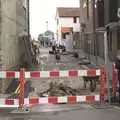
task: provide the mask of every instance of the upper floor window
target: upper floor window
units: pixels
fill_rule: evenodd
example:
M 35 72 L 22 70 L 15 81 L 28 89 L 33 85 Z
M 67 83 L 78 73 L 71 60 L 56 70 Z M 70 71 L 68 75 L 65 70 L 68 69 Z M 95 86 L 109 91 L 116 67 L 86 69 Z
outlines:
M 87 18 L 89 21 L 89 0 L 87 0 Z
M 59 19 L 57 19 L 57 25 L 59 25 Z
M 73 20 L 74 23 L 77 23 L 77 17 L 74 17 Z
M 120 0 L 109 0 L 109 14 L 108 12 L 109 16 L 109 22 L 113 22 L 118 21 L 117 11 L 118 9 L 118 1 Z
M 92 16 L 92 5 L 93 7 L 92 2 L 91 0 L 87 1 L 89 2 L 89 10 L 88 10 L 89 12 L 89 16 Z
M 86 2 L 83 3 L 83 8 L 86 8 L 87 6 Z

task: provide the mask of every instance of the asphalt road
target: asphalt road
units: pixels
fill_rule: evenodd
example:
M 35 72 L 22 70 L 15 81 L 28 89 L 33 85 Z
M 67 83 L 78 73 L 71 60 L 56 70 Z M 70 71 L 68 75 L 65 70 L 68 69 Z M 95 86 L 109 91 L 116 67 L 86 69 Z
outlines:
M 84 104 L 82 105 L 50 105 L 36 106 L 31 109 L 31 113 L 23 114 L 16 114 L 10 113 L 10 110 L 5 111 L 0 109 L 0 120 L 119 120 L 120 116 L 120 110 L 110 107 L 103 109 L 96 109 L 93 107 L 89 105 L 84 105 Z

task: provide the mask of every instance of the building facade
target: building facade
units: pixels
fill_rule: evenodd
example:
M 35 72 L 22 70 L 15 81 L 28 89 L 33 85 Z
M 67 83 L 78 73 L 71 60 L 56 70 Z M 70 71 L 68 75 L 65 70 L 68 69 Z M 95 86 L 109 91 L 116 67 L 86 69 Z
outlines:
M 0 0 L 0 55 L 1 69 L 4 70 L 18 70 L 22 60 L 23 63 L 25 56 L 25 52 L 26 50 L 25 43 L 24 39 L 26 39 L 27 33 L 27 27 L 26 23 L 27 19 L 26 15 L 27 9 L 27 5 L 25 1 L 26 0 Z M 5 87 L 4 89 L 4 91 L 7 86 L 8 85 L 6 81 L 6 79 L 1 85 Z
M 86 57 L 90 58 L 89 59 L 89 60 L 93 59 L 91 58 L 96 59 L 95 56 L 96 56 L 96 49 L 95 45 L 96 47 L 95 35 L 94 37 L 96 26 L 97 26 L 97 22 L 96 17 L 97 17 L 95 12 L 97 8 L 95 5 L 96 5 L 95 1 L 93 0 L 80 0 L 80 27 L 81 25 L 80 34 L 80 45 L 81 49 L 83 49 L 86 54 L 87 52 Z M 94 57 L 90 57 L 90 55 L 93 55 Z
M 1 26 L 0 31 L 1 29 L 1 36 L 0 34 L 1 40 L 0 38 L 1 44 L 1 54 L 2 64 L 3 68 L 8 69 L 12 68 L 13 67 L 18 66 L 20 61 L 21 55 L 23 53 L 22 50 L 24 51 L 25 50 L 21 49 L 21 41 L 20 41 L 22 33 L 26 30 L 26 8 L 24 6 L 24 1 L 18 0 L 1 0 Z
M 108 37 L 108 42 L 109 56 L 110 60 L 114 61 L 115 60 L 117 51 L 120 49 L 120 19 L 117 15 L 118 8 L 120 8 L 120 1 L 118 0 L 113 0 L 115 1 L 109 0 L 104 0 L 104 4 L 105 16 L 105 26 L 109 28 Z M 108 11 L 108 15 L 107 13 Z
M 109 28 L 108 37 L 108 43 L 109 55 L 109 59 L 110 61 L 114 61 L 117 50 L 120 49 L 119 38 L 120 40 L 119 23 L 119 19 L 117 15 L 117 11 L 120 6 L 120 1 L 118 0 L 80 0 L 80 16 L 81 28 L 80 35 L 81 47 L 92 62 L 97 62 L 97 64 L 105 63 L 104 62 L 104 33 L 107 27 L 108 30 Z
M 71 51 L 73 47 L 73 33 L 75 33 L 79 32 L 80 27 L 79 22 L 79 8 L 57 8 L 56 20 L 57 22 L 57 39 L 58 43 L 63 44 L 66 46 L 66 50 L 69 51 Z M 75 40 L 74 44 L 76 42 Z

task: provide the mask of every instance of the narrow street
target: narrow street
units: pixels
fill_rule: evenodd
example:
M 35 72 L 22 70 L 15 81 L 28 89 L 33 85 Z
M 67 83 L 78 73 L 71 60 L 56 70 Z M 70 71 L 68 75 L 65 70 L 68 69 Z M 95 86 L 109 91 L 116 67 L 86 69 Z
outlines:
M 56 69 L 61 70 L 75 69 L 79 69 L 82 68 L 79 64 L 80 61 L 79 60 L 74 58 L 72 54 L 65 55 L 61 55 L 61 59 L 62 60 L 58 61 L 55 59 L 55 55 L 49 54 L 49 50 L 52 50 L 52 48 L 41 48 L 40 51 L 40 56 L 43 56 L 43 59 L 40 60 L 42 61 L 41 65 L 36 66 L 38 67 L 38 70 L 40 70 L 40 69 L 45 71 L 46 70 L 51 70 L 51 71 Z M 33 69 L 36 70 L 36 68 L 37 67 L 33 66 Z M 44 59 L 44 55 L 45 57 L 47 59 Z
M 119 120 L 120 118 L 120 44 L 120 0 L 42 0 L 0 0 L 0 120 Z
M 84 67 L 81 67 L 83 66 L 78 63 L 82 62 L 78 59 L 73 57 L 73 54 L 61 55 L 61 59 L 62 60 L 58 61 L 55 59 L 55 55 L 53 55 L 49 54 L 49 50 L 51 50 L 51 48 L 41 48 L 40 51 L 40 56 L 45 56 L 41 58 L 40 57 L 41 64 L 40 64 L 36 66 L 32 66 L 32 70 L 35 71 L 42 71 L 40 70 L 44 71 L 48 71 L 59 70 L 57 71 L 64 70 L 71 70 L 75 69 L 77 70 L 84 69 Z M 93 95 L 99 93 L 99 88 L 97 88 L 97 91 L 92 93 L 89 90 L 89 85 L 86 90 L 85 88 L 83 91 L 84 83 L 83 77 L 71 77 L 67 78 L 63 77 L 64 78 L 42 78 L 30 79 L 30 80 L 35 91 L 30 94 L 31 97 L 39 97 L 38 94 L 39 93 L 45 91 L 49 88 L 49 84 L 52 82 L 55 82 L 61 84 L 59 83 L 63 83 L 63 84 L 76 89 L 77 88 L 78 88 L 82 89 L 80 93 L 80 95 L 88 95 L 92 94 Z
M 63 119 L 76 120 L 82 119 L 87 120 L 101 120 L 101 115 L 103 120 L 118 120 L 118 119 L 120 116 L 119 111 L 118 109 L 113 107 L 114 106 L 107 106 L 107 107 L 102 109 L 98 109 L 92 104 L 55 104 L 57 105 L 50 104 L 40 105 L 42 104 L 38 105 L 32 106 L 30 108 L 31 112 L 29 113 L 23 113 L 22 115 L 18 113 L 19 114 L 10 113 L 16 108 L 2 109 L 1 107 L 0 112 L 0 120 L 8 120 L 6 119 L 13 120 L 57 120 Z M 60 62 L 56 61 L 55 56 L 50 54 L 49 53 L 50 48 L 41 48 L 40 51 L 40 59 L 42 62 L 41 64 L 34 66 L 31 67 L 32 71 L 45 71 L 60 70 L 79 69 L 85 69 L 80 65 L 79 64 L 80 60 L 74 58 L 72 54 L 65 55 L 61 55 L 61 60 Z M 71 78 L 47 78 L 25 79 L 31 81 L 32 86 L 34 89 L 34 91 L 30 93 L 29 97 L 40 97 L 38 93 L 44 91 L 48 89 L 49 87 L 50 82 L 53 81 L 59 83 L 63 83 L 71 87 L 76 88 L 80 87 L 82 90 L 83 86 L 83 78 L 81 77 L 75 77 Z M 79 94 L 82 95 L 92 95 L 99 94 L 99 91 L 94 91 L 96 92 L 91 93 L 88 88 L 84 91 L 84 90 Z M 28 90 L 26 90 L 27 93 L 24 94 L 28 94 Z

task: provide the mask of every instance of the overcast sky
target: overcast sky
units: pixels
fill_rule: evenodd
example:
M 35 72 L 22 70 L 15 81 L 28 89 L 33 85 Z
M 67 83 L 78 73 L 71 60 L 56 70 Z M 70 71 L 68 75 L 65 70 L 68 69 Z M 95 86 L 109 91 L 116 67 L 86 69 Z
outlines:
M 78 7 L 79 5 L 79 0 L 30 0 L 30 29 L 32 37 L 36 38 L 35 39 L 37 38 L 39 34 L 45 32 L 46 28 L 47 28 L 46 26 L 46 22 L 47 20 L 49 24 L 48 25 L 48 29 L 53 31 L 54 33 L 56 29 L 55 14 L 56 16 L 56 7 Z

